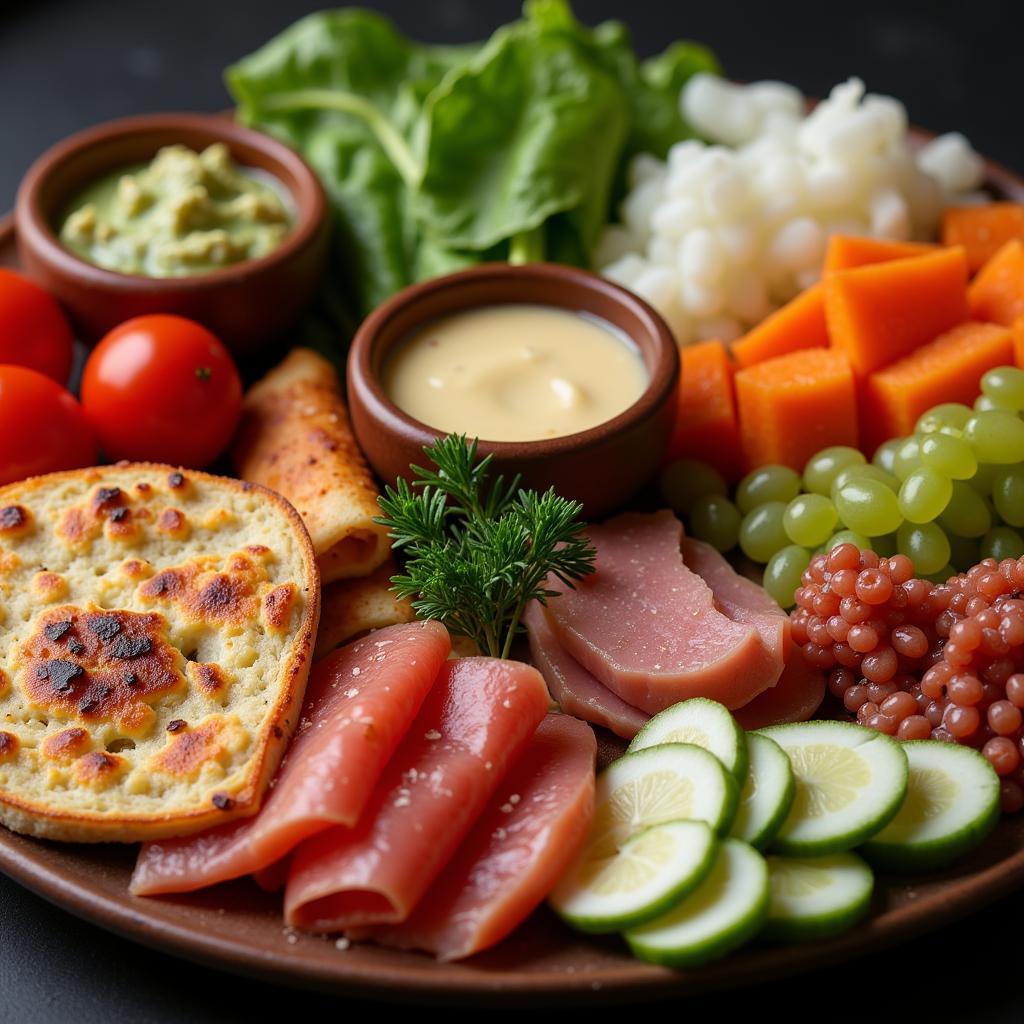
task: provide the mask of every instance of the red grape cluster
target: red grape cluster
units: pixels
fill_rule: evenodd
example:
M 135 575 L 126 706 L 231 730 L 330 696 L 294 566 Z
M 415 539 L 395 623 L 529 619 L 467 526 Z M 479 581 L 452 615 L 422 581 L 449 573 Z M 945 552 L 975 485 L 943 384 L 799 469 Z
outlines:
M 829 672 L 829 690 L 863 724 L 904 740 L 930 738 L 967 744 L 980 749 L 1002 779 L 1003 810 L 1015 812 L 1024 806 L 1024 601 L 1024 559 L 984 560 L 967 572 L 938 585 L 914 578 L 910 560 L 900 555 L 885 559 L 846 543 L 813 559 L 803 576 L 792 618 L 794 638 L 809 663 Z

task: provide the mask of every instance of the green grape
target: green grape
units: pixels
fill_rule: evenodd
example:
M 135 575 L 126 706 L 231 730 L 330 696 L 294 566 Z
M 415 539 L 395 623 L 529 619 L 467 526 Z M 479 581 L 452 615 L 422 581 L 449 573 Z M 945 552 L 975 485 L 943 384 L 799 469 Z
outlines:
M 839 489 L 834 501 L 841 520 L 846 527 L 871 537 L 875 537 L 895 531 L 903 521 L 897 497 L 884 483 L 868 478 L 855 478 Z
M 944 510 L 952 496 L 952 482 L 948 477 L 929 467 L 922 467 L 915 470 L 905 478 L 898 494 L 899 509 L 905 519 L 913 523 L 926 523 L 934 521 Z
M 790 609 L 795 603 L 794 596 L 796 591 L 801 585 L 801 577 L 809 564 L 811 555 L 808 550 L 797 545 L 789 545 L 776 552 L 771 558 L 764 571 L 763 586 L 770 596 L 784 609 Z
M 962 537 L 955 534 L 946 533 L 950 545 L 951 551 L 949 562 L 960 572 L 965 572 L 975 565 L 981 560 L 980 545 L 978 539 Z
M 992 526 L 992 515 L 986 499 L 965 482 L 955 480 L 952 485 L 952 494 L 948 503 L 938 519 L 939 524 L 949 533 L 962 537 L 975 538 L 983 536 Z
M 660 477 L 660 490 L 664 498 L 677 513 L 684 516 L 689 514 L 696 499 L 710 495 L 727 495 L 728 489 L 725 479 L 717 469 L 703 462 L 689 459 L 684 459 L 674 462 L 665 468 Z
M 799 495 L 788 504 L 783 519 L 783 526 L 790 540 L 804 547 L 814 547 L 824 542 L 832 533 L 838 522 L 838 514 L 832 502 L 820 494 L 812 493 Z
M 873 542 L 870 538 L 851 530 L 842 530 L 832 535 L 824 546 L 826 551 L 830 551 L 841 544 L 849 543 L 854 545 L 862 550 L 869 549 L 873 549 Z
M 980 386 L 983 394 L 996 400 L 1001 407 L 1018 411 L 1024 410 L 1024 370 L 1011 366 L 1002 366 L 987 371 L 981 378 Z
M 894 466 L 896 453 L 904 441 L 901 437 L 884 442 L 875 452 L 872 460 L 872 464 L 891 474 Z
M 866 463 L 866 457 L 857 449 L 845 446 L 834 446 L 818 451 L 806 464 L 803 475 L 805 490 L 821 495 L 828 495 L 835 477 L 843 470 L 854 465 L 862 465 Z
M 955 568 L 950 564 L 948 564 L 939 571 L 922 577 L 930 582 L 938 584 L 944 583 L 957 574 Z
M 691 536 L 710 544 L 721 552 L 726 552 L 736 545 L 739 533 L 741 518 L 739 511 L 730 499 L 720 495 L 706 495 L 695 499 L 691 507 L 689 524 Z
M 984 463 L 979 463 L 978 469 L 974 476 L 969 480 L 971 487 L 979 493 L 987 496 L 991 494 L 995 478 L 1003 468 L 1002 466 Z
M 789 467 L 780 465 L 765 465 L 746 475 L 737 486 L 735 500 L 741 512 L 747 514 L 759 506 L 772 502 L 788 503 L 801 492 L 801 480 L 799 474 Z
M 961 403 L 942 403 L 928 410 L 918 419 L 915 429 L 917 433 L 926 434 L 936 432 L 944 428 L 961 432 L 973 413 L 969 407 Z
M 783 524 L 786 506 L 783 502 L 770 502 L 756 508 L 743 518 L 739 533 L 739 542 L 741 550 L 753 561 L 764 564 L 778 551 L 790 543 Z
M 920 449 L 918 435 L 913 435 L 904 439 L 897 449 L 893 461 L 892 472 L 901 482 L 920 465 Z
M 1024 461 L 1024 422 L 1015 412 L 992 410 L 975 413 L 964 428 L 964 439 L 972 446 L 979 461 L 1004 465 Z
M 850 481 L 864 479 L 872 479 L 882 483 L 896 494 L 900 488 L 900 482 L 894 475 L 875 465 L 868 464 L 850 466 L 840 472 L 832 483 L 831 496 L 833 503 L 839 490 Z
M 904 523 L 897 532 L 897 550 L 911 559 L 917 575 L 923 576 L 939 571 L 951 561 L 951 545 L 946 535 L 940 527 L 932 522 L 921 524 Z
M 1024 526 L 1024 465 L 1019 464 L 1004 468 L 995 477 L 991 496 L 996 510 L 1005 523 L 1011 526 L 1018 527 Z
M 981 541 L 980 552 L 982 558 L 993 558 L 1000 561 L 1006 558 L 1019 559 L 1024 553 L 1024 539 L 1018 531 L 1006 526 L 999 526 L 988 531 Z
M 933 468 L 951 479 L 962 480 L 970 480 L 977 472 L 978 462 L 970 445 L 961 438 L 939 433 L 934 433 L 924 438 L 920 444 L 921 461 L 926 466 Z
M 1018 411 L 1015 407 L 1003 403 L 999 396 L 994 396 L 982 394 L 977 397 L 973 404 L 973 409 L 977 412 L 997 410 L 1012 412 Z
M 872 549 L 881 557 L 890 557 L 896 554 L 898 550 L 897 532 L 891 532 L 876 537 L 872 539 Z

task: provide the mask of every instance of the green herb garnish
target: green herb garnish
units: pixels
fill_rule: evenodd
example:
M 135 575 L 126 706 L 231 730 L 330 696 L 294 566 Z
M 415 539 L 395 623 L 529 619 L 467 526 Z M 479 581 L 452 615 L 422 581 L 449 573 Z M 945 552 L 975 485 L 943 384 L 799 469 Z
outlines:
M 583 534 L 582 504 L 560 497 L 552 488 L 543 494 L 520 488 L 518 476 L 507 485 L 501 475 L 489 486 L 486 481 L 492 456 L 477 461 L 477 441 L 468 442 L 463 435 L 450 435 L 424 451 L 436 467 L 436 471 L 412 465 L 415 477 L 411 484 L 403 479 L 377 500 L 384 514 L 375 521 L 389 528 L 393 546 L 405 556 L 405 574 L 392 577 L 393 591 L 401 598 L 413 598 L 412 605 L 421 617 L 442 620 L 453 633 L 471 638 L 484 654 L 507 659 L 526 604 L 535 598 L 543 602 L 559 593 L 543 586 L 549 573 L 568 586 L 594 571 L 595 551 Z

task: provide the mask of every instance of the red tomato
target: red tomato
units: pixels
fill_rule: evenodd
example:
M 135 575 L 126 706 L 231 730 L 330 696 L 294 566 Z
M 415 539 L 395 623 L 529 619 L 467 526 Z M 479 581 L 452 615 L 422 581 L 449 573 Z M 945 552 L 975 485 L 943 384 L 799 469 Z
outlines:
M 96 461 L 96 448 L 93 432 L 81 406 L 68 391 L 43 374 L 20 366 L 0 365 L 0 485 L 39 474 L 94 465 Z
M 97 433 L 102 450 L 108 458 L 155 461 L 196 468 L 209 464 L 224 450 L 236 428 L 241 408 L 242 386 L 235 364 L 224 345 L 206 328 L 183 317 L 159 314 L 136 317 L 111 330 L 91 353 L 85 366 L 81 390 L 83 406 Z
M 60 307 L 50 295 L 30 280 L 10 270 L 0 268 L 0 363 L 25 366 L 44 374 L 63 385 L 67 382 L 72 363 L 72 332 Z

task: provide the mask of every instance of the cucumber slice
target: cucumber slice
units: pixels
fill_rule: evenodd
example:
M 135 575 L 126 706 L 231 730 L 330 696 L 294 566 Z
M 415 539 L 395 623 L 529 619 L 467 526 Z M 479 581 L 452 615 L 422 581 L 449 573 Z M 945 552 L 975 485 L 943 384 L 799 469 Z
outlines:
M 788 755 L 794 772 L 796 791 L 791 809 L 772 843 L 773 851 L 795 857 L 819 856 L 851 849 L 884 828 L 896 814 L 906 795 L 908 772 L 907 759 L 900 744 L 877 731 L 848 722 L 816 721 L 768 727 L 760 732 L 777 742 Z
M 670 707 L 651 718 L 630 743 L 628 751 L 632 752 L 667 743 L 688 743 L 704 748 L 717 757 L 740 783 L 746 778 L 748 758 L 744 732 L 725 706 L 707 698 L 698 697 L 686 700 Z
M 776 834 L 787 816 L 793 801 L 795 792 L 794 774 L 788 757 L 775 741 L 753 732 L 747 735 L 749 766 L 747 778 L 741 790 L 737 812 L 729 834 L 759 849 L 764 848 Z
M 874 880 L 871 868 L 858 856 L 848 851 L 825 857 L 802 859 L 774 856 L 767 857 L 770 892 L 770 905 L 763 936 L 773 941 L 802 941 L 836 935 L 846 930 L 863 917 L 869 909 Z
M 1000 815 L 1000 779 L 986 758 L 973 748 L 931 740 L 905 741 L 902 746 L 909 763 L 909 783 L 907 796 L 900 810 L 888 825 L 865 844 L 862 851 L 873 864 L 899 870 L 932 869 L 947 865 L 982 842 L 996 825 Z
M 549 901 L 554 910 L 570 924 L 579 930 L 597 933 L 618 931 L 653 919 L 665 913 L 701 883 L 713 866 L 718 841 L 709 825 L 701 821 L 672 821 L 653 826 L 631 837 L 617 851 L 588 846 L 551 893 Z
M 711 873 L 697 889 L 666 914 L 645 925 L 626 931 L 624 936 L 634 955 L 645 961 L 675 967 L 693 967 L 720 957 L 742 945 L 759 932 L 766 919 L 769 902 L 768 870 L 765 859 L 750 846 L 736 839 L 724 839 L 720 845 Z
M 625 755 L 599 775 L 596 783 L 595 808 L 589 845 L 596 844 L 596 849 L 610 852 L 618 849 L 637 832 L 663 822 L 682 820 L 703 820 L 718 834 L 724 834 L 732 823 L 738 798 L 738 785 L 719 760 L 702 748 L 687 744 L 666 744 Z

